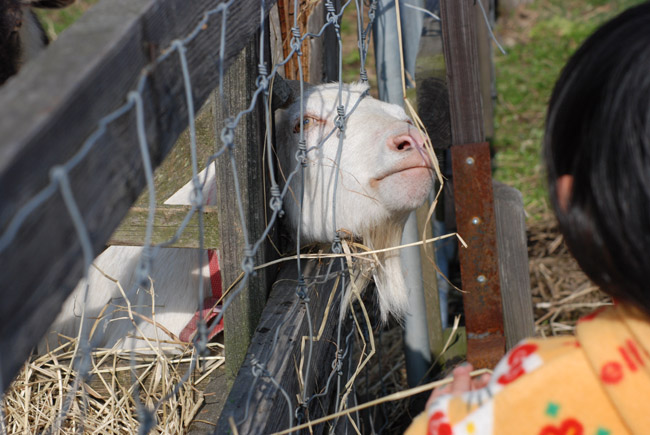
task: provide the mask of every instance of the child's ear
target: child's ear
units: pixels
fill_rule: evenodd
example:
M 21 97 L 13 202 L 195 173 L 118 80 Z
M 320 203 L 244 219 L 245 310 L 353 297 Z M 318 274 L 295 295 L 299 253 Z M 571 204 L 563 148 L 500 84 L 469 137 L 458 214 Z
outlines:
M 561 175 L 556 181 L 556 193 L 559 205 L 562 212 L 566 212 L 568 210 L 571 198 L 573 183 L 574 179 L 572 175 Z

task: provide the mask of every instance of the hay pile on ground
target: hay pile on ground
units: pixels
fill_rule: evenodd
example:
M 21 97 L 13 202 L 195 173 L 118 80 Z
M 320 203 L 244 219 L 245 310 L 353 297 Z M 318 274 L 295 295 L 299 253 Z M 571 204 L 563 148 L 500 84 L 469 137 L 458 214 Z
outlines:
M 536 328 L 536 332 L 541 336 L 552 336 L 572 333 L 579 318 L 602 306 L 611 304 L 611 298 L 602 292 L 586 277 L 570 254 L 558 230 L 556 221 L 553 216 L 547 215 L 542 218 L 529 223 L 528 234 L 529 262 Z
M 56 434 L 81 433 L 114 434 L 135 433 L 140 427 L 144 414 L 151 417 L 151 433 L 184 433 L 203 403 L 204 380 L 224 362 L 222 345 L 215 343 L 209 345 L 211 355 L 199 361 L 200 369 L 188 374 L 190 362 L 194 356 L 191 349 L 180 355 L 172 357 L 161 355 L 140 355 L 121 350 L 97 350 L 89 354 L 90 372 L 83 382 L 72 367 L 83 361 L 83 352 L 78 352 L 81 357 L 75 358 L 76 340 L 70 340 L 48 354 L 39 356 L 27 362 L 4 396 L 3 407 L 5 433 L 41 433 L 45 431 Z M 143 414 L 142 409 L 149 410 Z

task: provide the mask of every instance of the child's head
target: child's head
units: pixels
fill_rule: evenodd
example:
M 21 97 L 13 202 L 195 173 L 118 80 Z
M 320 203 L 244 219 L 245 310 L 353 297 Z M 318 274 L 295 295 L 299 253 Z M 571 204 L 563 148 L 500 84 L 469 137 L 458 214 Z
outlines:
M 650 316 L 650 2 L 628 10 L 603 26 L 587 39 L 569 61 L 555 86 L 549 107 L 544 148 L 551 199 L 563 234 L 571 251 L 586 274 L 605 291 L 618 300 L 633 303 Z

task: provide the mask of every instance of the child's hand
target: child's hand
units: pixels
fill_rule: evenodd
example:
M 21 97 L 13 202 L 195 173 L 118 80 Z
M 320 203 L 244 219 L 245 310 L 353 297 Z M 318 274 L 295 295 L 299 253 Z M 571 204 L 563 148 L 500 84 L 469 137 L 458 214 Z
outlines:
M 491 376 L 488 372 L 474 379 L 471 378 L 470 374 L 473 370 L 473 366 L 468 363 L 455 368 L 452 372 L 453 379 L 450 384 L 435 389 L 428 400 L 427 407 L 434 401 L 441 396 L 449 394 L 459 394 L 465 392 L 482 388 L 488 384 Z

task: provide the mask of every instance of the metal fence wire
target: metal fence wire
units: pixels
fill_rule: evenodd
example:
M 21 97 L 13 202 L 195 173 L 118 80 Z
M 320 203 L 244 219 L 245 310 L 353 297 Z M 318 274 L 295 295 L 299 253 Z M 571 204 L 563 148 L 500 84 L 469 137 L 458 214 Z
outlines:
M 28 217 L 48 200 L 58 194 L 64 202 L 82 249 L 84 266 L 85 299 L 90 290 L 88 277 L 94 258 L 89 232 L 71 186 L 69 174 L 79 166 L 115 120 L 128 116 L 136 117 L 137 135 L 148 193 L 148 212 L 145 240 L 136 270 L 136 284 L 126 294 L 139 294 L 132 306 L 145 306 L 148 293 L 137 289 L 152 290 L 150 276 L 152 267 L 161 251 L 178 240 L 193 217 L 197 216 L 199 229 L 197 267 L 201 271 L 205 267 L 203 214 L 205 209 L 204 187 L 208 177 L 208 170 L 201 177 L 201 169 L 206 169 L 218 159 L 230 160 L 232 172 L 231 193 L 236 196 L 243 237 L 242 278 L 223 299 L 220 313 L 208 324 L 200 315 L 189 366 L 178 382 L 168 387 L 162 396 L 154 400 L 141 400 L 140 389 L 143 384 L 136 371 L 138 358 L 135 349 L 131 348 L 132 389 L 125 389 L 137 406 L 140 433 L 150 433 L 160 419 L 159 412 L 166 402 L 179 395 L 197 367 L 204 367 L 210 353 L 208 338 L 210 329 L 218 325 L 229 306 L 246 287 L 252 275 L 266 265 L 256 264 L 255 257 L 283 212 L 282 205 L 288 194 L 291 180 L 297 176 L 303 179 L 308 157 L 333 135 L 339 135 L 338 150 L 335 165 L 339 166 L 344 142 L 347 120 L 365 94 L 355 101 L 345 102 L 343 96 L 343 49 L 340 20 L 346 10 L 356 7 L 360 58 L 359 81 L 368 82 L 366 63 L 370 35 L 377 8 L 377 0 L 348 0 L 338 9 L 332 0 L 325 0 L 326 21 L 317 33 L 301 32 L 298 20 L 301 2 L 294 0 L 290 50 L 286 57 L 275 63 L 265 57 L 265 36 L 259 37 L 260 55 L 256 90 L 251 94 L 249 108 L 224 118 L 224 124 L 216 139 L 215 152 L 204 162 L 199 162 L 191 76 L 187 59 L 192 43 L 199 34 L 210 30 L 209 21 L 221 20 L 217 67 L 219 79 L 218 92 L 225 109 L 228 91 L 223 85 L 228 12 L 236 0 L 229 0 L 206 12 L 190 33 L 176 39 L 142 70 L 137 86 L 126 94 L 122 106 L 100 119 L 96 129 L 69 160 L 50 169 L 50 183 L 17 211 L 0 237 L 0 254 L 6 253 Z M 327 395 L 334 395 L 336 413 L 355 405 L 355 382 L 375 353 L 376 346 L 370 317 L 360 296 L 360 289 L 353 289 L 355 306 L 337 328 L 335 338 L 336 355 L 332 361 L 313 361 L 313 348 L 320 325 L 314 323 L 310 297 L 315 284 L 335 280 L 341 287 L 354 286 L 356 277 L 350 247 L 343 233 L 332 234 L 331 255 L 322 254 L 323 261 L 328 261 L 323 273 L 316 276 L 305 276 L 303 259 L 314 257 L 301 252 L 301 225 L 297 225 L 295 237 L 295 263 L 298 277 L 293 305 L 289 308 L 290 314 L 305 309 L 308 335 L 297 366 L 301 392 L 298 398 L 292 397 L 277 380 L 264 359 L 254 359 L 251 370 L 255 380 L 251 384 L 244 413 L 232 417 L 231 428 L 236 429 L 252 416 L 247 404 L 262 384 L 276 388 L 287 405 L 287 413 L 284 417 L 287 431 L 309 421 L 308 409 L 311 403 Z M 190 210 L 172 238 L 160 244 L 152 244 L 156 199 L 152 161 L 149 152 L 144 105 L 144 90 L 152 70 L 173 55 L 179 58 L 188 114 L 193 191 Z M 327 27 L 334 28 L 338 47 L 338 99 L 335 126 L 316 147 L 307 148 L 304 129 L 305 118 L 302 45 L 305 40 L 322 37 Z M 269 205 L 271 212 L 266 229 L 256 240 L 251 237 L 247 224 L 235 154 L 240 146 L 235 139 L 235 129 L 242 118 L 260 106 L 264 108 L 266 168 L 271 195 Z M 300 80 L 300 100 L 299 147 L 294 167 L 280 180 L 273 163 L 271 98 L 273 81 L 291 58 L 296 58 Z M 98 356 L 94 352 L 91 332 L 82 328 L 73 358 L 76 374 L 71 382 L 73 386 L 57 406 L 57 415 L 53 423 L 42 429 L 49 433 L 94 431 L 94 427 L 84 427 L 84 415 L 88 408 L 88 389 L 83 386 L 97 366 Z M 329 373 L 320 389 L 313 388 L 313 369 L 318 364 L 329 365 Z M 261 33 L 267 26 L 267 5 L 261 0 L 259 17 Z M 202 312 L 205 295 L 201 276 L 196 290 L 199 302 L 197 312 Z M 5 434 L 15 430 L 9 424 L 4 404 L 0 431 Z M 359 432 L 359 414 L 340 417 L 346 419 L 351 429 Z M 81 417 L 70 423 L 71 410 L 81 410 Z M 338 171 L 335 171 L 333 199 L 339 186 Z M 336 201 L 333 201 L 333 228 L 338 228 L 336 220 Z M 280 324 L 274 335 L 274 348 L 279 341 Z M 337 424 L 335 418 L 329 426 L 332 434 Z M 304 192 L 297 192 L 302 207 Z M 344 300 L 342 291 L 337 297 Z M 7 393 L 2 403 L 7 404 Z M 0 385 L 3 392 L 7 385 Z

